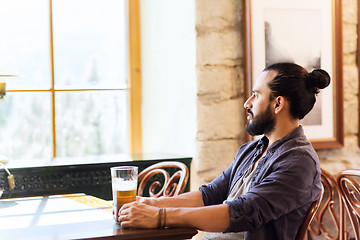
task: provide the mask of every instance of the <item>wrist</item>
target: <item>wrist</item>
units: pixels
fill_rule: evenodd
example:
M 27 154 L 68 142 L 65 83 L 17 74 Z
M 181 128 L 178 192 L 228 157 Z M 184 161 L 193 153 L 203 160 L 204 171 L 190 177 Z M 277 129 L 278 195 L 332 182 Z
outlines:
M 152 198 L 151 201 L 151 205 L 159 208 L 163 207 L 167 207 L 168 206 L 166 202 L 166 199 L 168 198 L 161 196 L 163 197 L 156 198 Z

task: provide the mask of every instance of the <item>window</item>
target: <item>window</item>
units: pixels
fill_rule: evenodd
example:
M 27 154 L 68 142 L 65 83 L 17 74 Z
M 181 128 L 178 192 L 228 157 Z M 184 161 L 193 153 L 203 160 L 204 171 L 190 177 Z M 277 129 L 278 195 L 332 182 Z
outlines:
M 0 68 L 19 77 L 7 79 L 7 93 L 5 98 L 0 101 L 0 155 L 4 155 L 10 160 L 61 157 L 77 157 L 120 154 L 141 151 L 140 95 L 139 38 L 138 1 L 127 0 L 0 0 Z

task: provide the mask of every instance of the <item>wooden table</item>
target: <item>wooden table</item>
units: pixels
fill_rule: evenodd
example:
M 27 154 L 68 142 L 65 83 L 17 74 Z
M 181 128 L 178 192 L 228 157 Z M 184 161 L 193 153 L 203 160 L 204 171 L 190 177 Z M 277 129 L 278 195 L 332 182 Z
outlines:
M 39 240 L 44 239 L 190 239 L 198 232 L 194 229 L 188 228 L 144 229 L 123 229 L 118 225 L 115 224 L 112 213 L 112 207 L 111 203 L 95 197 L 83 194 L 72 194 L 68 195 L 58 195 L 38 197 L 18 198 L 0 200 L 0 240 L 25 239 L 35 239 Z

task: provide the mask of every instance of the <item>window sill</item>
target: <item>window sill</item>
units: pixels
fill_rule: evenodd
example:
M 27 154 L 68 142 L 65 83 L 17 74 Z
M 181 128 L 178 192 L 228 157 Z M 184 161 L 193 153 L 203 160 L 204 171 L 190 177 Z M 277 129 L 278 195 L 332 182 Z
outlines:
M 74 158 L 58 158 L 50 160 L 43 159 L 27 161 L 11 161 L 6 166 L 15 177 L 15 182 L 16 186 L 11 194 L 7 182 L 7 173 L 4 171 L 0 171 L 0 187 L 5 189 L 2 198 L 47 195 L 55 194 L 78 193 L 85 193 L 109 200 L 112 198 L 111 186 L 110 167 L 125 165 L 139 166 L 139 172 L 151 165 L 161 161 L 179 161 L 185 163 L 190 171 L 190 166 L 192 159 L 191 157 L 181 157 L 173 154 L 157 153 L 139 153 L 141 154 L 108 156 L 96 157 Z M 189 181 L 185 191 L 189 190 Z

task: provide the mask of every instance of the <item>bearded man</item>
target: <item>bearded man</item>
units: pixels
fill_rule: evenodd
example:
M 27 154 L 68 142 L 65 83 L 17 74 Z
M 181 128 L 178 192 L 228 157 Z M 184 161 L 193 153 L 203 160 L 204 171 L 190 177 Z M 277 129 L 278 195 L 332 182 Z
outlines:
M 149 198 L 140 198 L 135 202 L 124 205 L 119 212 L 119 219 L 122 227 L 152 228 L 168 226 L 175 227 L 193 227 L 206 232 L 202 238 L 207 239 L 244 239 L 249 240 L 294 239 L 305 216 L 311 204 L 319 198 L 321 190 L 319 159 L 311 144 L 307 139 L 299 122 L 314 106 L 319 89 L 327 87 L 330 82 L 330 77 L 324 70 L 316 69 L 309 73 L 302 67 L 293 63 L 277 63 L 264 69 L 256 82 L 251 95 L 244 104 L 248 114 L 248 122 L 244 128 L 250 135 L 263 135 L 261 139 L 246 143 L 240 147 L 231 165 L 209 184 L 201 186 L 197 191 L 182 194 L 178 196 L 155 199 Z

